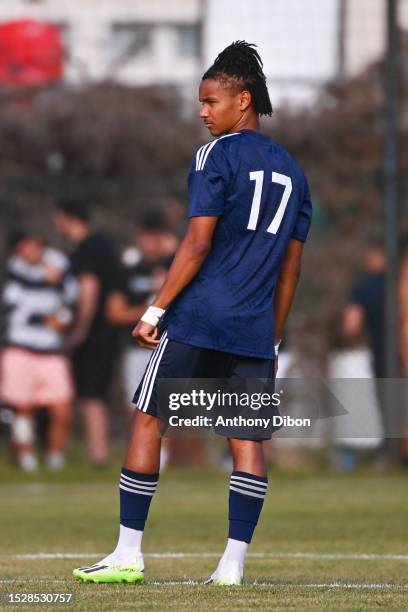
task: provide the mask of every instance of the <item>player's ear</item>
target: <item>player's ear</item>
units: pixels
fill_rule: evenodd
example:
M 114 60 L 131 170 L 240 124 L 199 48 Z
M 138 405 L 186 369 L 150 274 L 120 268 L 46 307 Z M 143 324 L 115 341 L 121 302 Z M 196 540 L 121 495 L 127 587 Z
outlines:
M 243 90 L 240 94 L 240 110 L 243 112 L 247 110 L 251 104 L 252 102 L 252 97 L 251 93 L 247 90 Z

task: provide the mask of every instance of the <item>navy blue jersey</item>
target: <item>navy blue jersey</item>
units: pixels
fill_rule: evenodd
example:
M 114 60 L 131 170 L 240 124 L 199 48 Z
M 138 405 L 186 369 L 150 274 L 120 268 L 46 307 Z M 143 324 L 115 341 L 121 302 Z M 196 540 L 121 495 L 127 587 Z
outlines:
M 221 137 L 200 148 L 193 160 L 188 179 L 189 191 L 189 216 L 219 216 L 214 235 L 211 250 L 198 274 L 172 303 L 163 321 L 170 339 L 195 346 L 214 349 L 234 354 L 262 358 L 274 359 L 274 294 L 281 263 L 290 238 L 305 241 L 310 225 L 312 208 L 308 186 L 304 174 L 295 160 L 284 148 L 266 136 L 253 130 L 244 130 Z

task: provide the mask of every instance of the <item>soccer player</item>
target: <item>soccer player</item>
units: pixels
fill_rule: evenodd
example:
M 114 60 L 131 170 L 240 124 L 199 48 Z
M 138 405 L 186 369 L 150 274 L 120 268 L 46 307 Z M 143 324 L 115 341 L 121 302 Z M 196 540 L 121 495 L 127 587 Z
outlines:
M 200 117 L 215 139 L 199 149 L 193 159 L 189 176 L 189 226 L 162 287 L 132 333 L 141 345 L 154 350 L 144 377 L 135 394 L 134 402 L 138 408 L 120 481 L 120 526 L 119 541 L 114 552 L 95 565 L 74 570 L 76 578 L 96 582 L 142 582 L 144 568 L 141 543 L 149 508 L 158 483 L 160 443 L 157 414 L 157 386 L 159 378 L 229 378 L 274 378 L 275 356 L 299 277 L 302 249 L 311 221 L 311 201 L 305 176 L 295 160 L 283 147 L 259 132 L 259 115 L 271 115 L 272 111 L 261 60 L 254 46 L 238 40 L 223 51 L 203 77 L 199 89 Z M 218 566 L 209 581 L 218 585 L 238 585 L 242 583 L 245 557 L 261 512 L 267 489 L 267 479 L 262 440 L 228 439 L 234 465 L 229 488 L 229 529 L 227 545 Z

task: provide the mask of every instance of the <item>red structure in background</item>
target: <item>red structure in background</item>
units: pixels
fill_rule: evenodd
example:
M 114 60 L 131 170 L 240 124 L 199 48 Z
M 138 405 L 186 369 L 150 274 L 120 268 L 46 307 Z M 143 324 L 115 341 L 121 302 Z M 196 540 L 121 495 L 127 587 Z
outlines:
M 64 52 L 59 28 L 51 24 L 38 22 L 33 20 L 20 20 L 0 24 L 0 86 L 15 87 L 41 86 L 48 83 L 57 81 L 62 77 Z

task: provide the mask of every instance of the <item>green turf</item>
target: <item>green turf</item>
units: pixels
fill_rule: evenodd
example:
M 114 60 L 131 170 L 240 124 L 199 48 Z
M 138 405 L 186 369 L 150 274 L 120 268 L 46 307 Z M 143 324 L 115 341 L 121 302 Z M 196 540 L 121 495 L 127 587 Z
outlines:
M 69 609 L 82 610 L 204 610 L 251 609 L 342 610 L 406 610 L 408 606 L 408 561 L 393 559 L 332 559 L 285 556 L 293 553 L 408 555 L 408 498 L 407 475 L 363 473 L 348 476 L 331 474 L 271 475 L 269 492 L 259 527 L 251 549 L 253 553 L 281 553 L 283 556 L 248 557 L 245 586 L 230 589 L 198 584 L 163 584 L 167 582 L 200 581 L 211 573 L 217 561 L 217 556 L 188 557 L 177 559 L 146 556 L 146 583 L 142 585 L 99 585 L 78 583 L 71 578 L 72 567 L 85 565 L 88 559 L 21 559 L 16 554 L 45 552 L 78 553 L 109 553 L 116 539 L 118 503 L 116 475 L 118 468 L 103 472 L 73 467 L 58 475 L 24 476 L 3 463 L 0 469 L 0 514 L 1 580 L 15 580 L 11 583 L 0 582 L 0 592 L 74 592 L 76 599 Z M 216 472 L 180 470 L 164 473 L 154 501 L 145 538 L 145 552 L 220 553 L 225 539 L 228 476 Z M 389 586 L 372 588 L 373 584 Z M 90 557 L 91 564 L 99 559 Z

